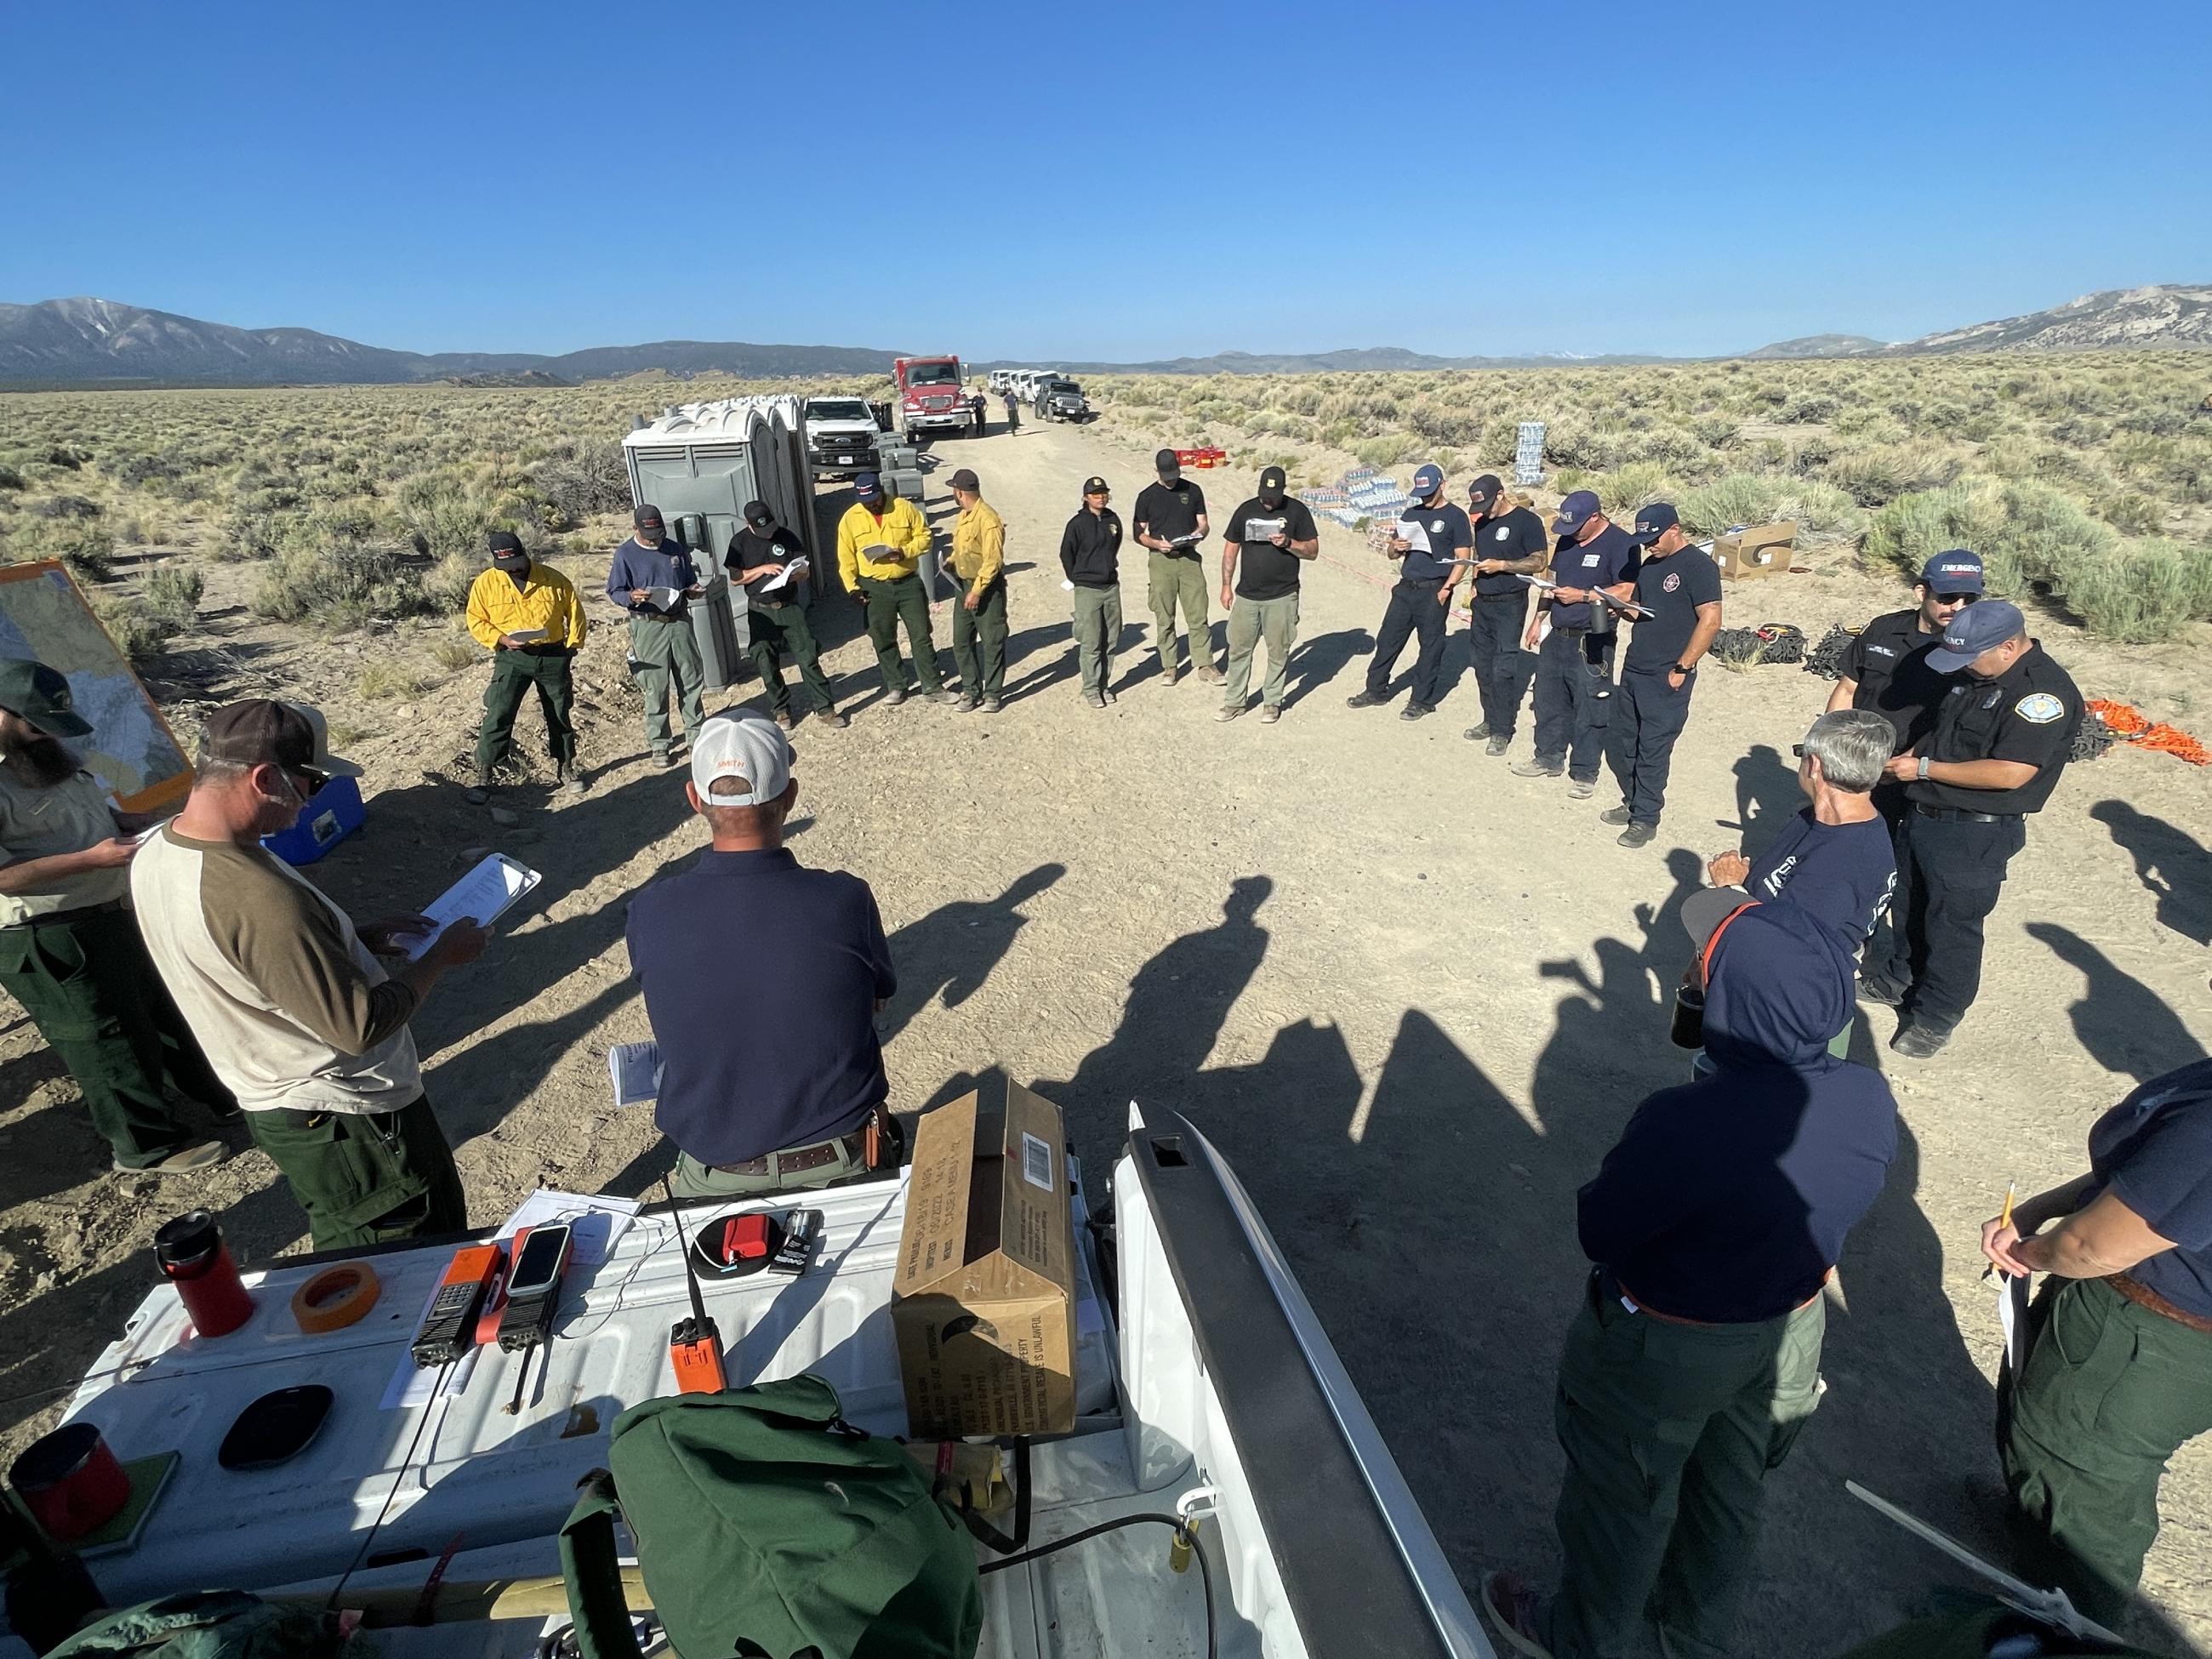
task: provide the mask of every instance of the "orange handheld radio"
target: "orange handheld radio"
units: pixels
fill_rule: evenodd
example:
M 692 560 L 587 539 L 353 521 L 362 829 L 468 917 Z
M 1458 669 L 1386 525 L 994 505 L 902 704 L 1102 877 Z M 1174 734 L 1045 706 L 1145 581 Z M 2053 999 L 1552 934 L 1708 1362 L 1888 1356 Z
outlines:
M 418 1368 L 439 1365 L 460 1358 L 475 1343 L 477 1320 L 505 1261 L 505 1251 L 496 1244 L 464 1246 L 452 1259 L 411 1343 L 411 1352 Z
M 680 1394 L 722 1392 L 726 1387 L 722 1347 L 717 1327 L 705 1311 L 696 1271 L 684 1238 L 682 1224 L 672 1185 L 663 1175 L 670 1201 L 670 1219 L 683 1260 L 692 1311 L 690 1317 L 674 1322 L 670 1335 L 670 1354 Z

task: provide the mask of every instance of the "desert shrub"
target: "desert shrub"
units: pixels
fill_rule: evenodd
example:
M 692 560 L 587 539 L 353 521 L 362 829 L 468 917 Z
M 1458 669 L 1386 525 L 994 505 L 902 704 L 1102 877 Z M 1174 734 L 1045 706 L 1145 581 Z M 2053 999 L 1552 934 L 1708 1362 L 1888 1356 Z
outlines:
M 1836 456 L 1820 472 L 1826 481 L 1845 490 L 1862 506 L 1875 507 L 1907 493 L 1936 488 L 1956 479 L 1961 469 L 1957 452 L 1929 446 L 1908 444 L 1876 446 L 1846 451 Z
M 1364 465 L 1374 467 L 1387 467 L 1407 459 L 1419 449 L 1419 442 L 1406 434 L 1392 434 L 1360 441 L 1354 445 L 1352 453 Z
M 459 672 L 474 665 L 484 659 L 485 653 L 472 638 L 456 634 L 440 637 L 433 641 L 428 648 L 430 657 L 441 668 L 451 672 Z
M 176 624 L 140 604 L 127 600 L 100 603 L 95 606 L 96 614 L 113 642 L 133 664 L 143 665 L 158 658 L 166 641 L 179 630 Z
M 26 481 L 21 467 L 13 464 L 0 464 L 0 490 L 20 491 L 26 488 Z
M 285 521 L 282 518 L 240 507 L 225 515 L 212 550 L 215 557 L 224 562 L 263 560 L 276 554 Z
M 204 581 L 199 571 L 190 563 L 173 561 L 157 566 L 148 573 L 142 588 L 141 601 L 147 611 L 181 631 L 191 627 L 196 619 L 198 605 L 204 592 Z
M 31 520 L 13 540 L 18 556 L 27 560 L 58 559 L 82 578 L 95 581 L 107 580 L 112 571 L 113 540 L 109 532 L 96 521 L 82 518 L 48 518 Z
M 1783 510 L 1790 497 L 1790 480 L 1770 476 L 1742 473 L 1729 475 L 1686 492 L 1675 504 L 1685 526 L 1693 533 L 1703 536 L 1720 533 L 1735 526 L 1762 524 L 1786 516 Z
M 501 516 L 496 508 L 449 477 L 434 472 L 410 476 L 401 483 L 397 496 L 397 516 L 420 550 L 437 557 L 457 553 L 472 554 L 483 549 L 485 535 Z
M 2123 643 L 2155 642 L 2174 638 L 2191 621 L 2212 619 L 2212 549 L 2187 547 L 2169 539 L 2148 538 L 2127 542 L 2118 549 L 2081 562 L 2066 574 L 2062 592 L 2065 603 L 2094 634 Z
M 356 684 L 357 695 L 367 700 L 383 700 L 416 695 L 436 684 L 435 679 L 414 665 L 382 659 L 365 666 Z
M 1636 509 L 1652 501 L 1671 499 L 1680 492 L 1662 465 L 1651 461 L 1632 462 L 1589 480 L 1584 487 L 1595 489 L 1606 514 L 1615 519 L 1631 517 Z
M 1689 430 L 1710 449 L 1718 450 L 1731 445 L 1737 438 L 1740 424 L 1733 416 L 1715 412 L 1694 415 L 1688 422 Z
M 419 614 L 439 608 L 426 592 L 421 569 L 399 551 L 384 546 L 351 545 L 319 552 L 296 549 L 280 550 L 248 602 L 254 613 L 279 622 L 309 621 L 327 631 L 340 632 L 359 626 L 371 617 L 394 617 Z
M 465 611 L 470 587 L 483 568 L 481 561 L 469 555 L 452 554 L 441 559 L 422 579 L 422 592 L 427 611 L 459 614 Z
M 1838 397 L 1820 392 L 1800 392 L 1790 395 L 1778 408 L 1775 417 L 1779 422 L 1795 424 L 1824 423 L 1834 418 L 1842 406 Z
M 1547 419 L 1544 444 L 1544 459 L 1556 465 L 1581 467 L 1595 471 L 1608 470 L 1620 459 L 1621 445 L 1615 434 L 1601 431 L 1577 416 L 1563 416 Z
M 2098 515 L 2122 532 L 2137 536 L 2154 536 L 2164 525 L 2167 513 L 2163 502 L 2140 493 L 2123 490 L 2106 493 L 2095 498 L 2093 504 Z
M 27 504 L 26 510 L 34 517 L 58 520 L 88 520 L 101 517 L 104 510 L 99 503 L 81 496 L 64 495 L 33 500 Z

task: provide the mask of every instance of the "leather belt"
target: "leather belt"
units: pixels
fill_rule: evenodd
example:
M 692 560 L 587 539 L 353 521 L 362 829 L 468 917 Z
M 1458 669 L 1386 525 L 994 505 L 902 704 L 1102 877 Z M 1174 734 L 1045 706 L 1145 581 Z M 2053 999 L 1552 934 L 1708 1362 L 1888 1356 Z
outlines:
M 1612 1295 L 1632 1304 L 1635 1313 L 1674 1325 L 1695 1328 L 1733 1328 L 1733 1323 L 1699 1321 L 1665 1313 L 1650 1306 L 1621 1283 L 1616 1275 L 1606 1271 L 1603 1274 L 1603 1282 Z M 1802 1310 L 1819 1299 L 1821 1291 L 1816 1290 L 1813 1294 L 1778 1317 L 1784 1317 Z M 1741 1322 L 1753 1324 L 1765 1323 L 1765 1319 Z M 1829 1274 L 1824 1273 L 1821 1284 L 1825 1286 Z
M 14 931 L 19 928 L 31 928 L 46 925 L 72 922 L 125 909 L 126 902 L 119 898 L 64 911 L 33 915 L 8 925 L 3 931 Z
M 1474 596 L 1480 603 L 1526 603 L 1526 591 L 1506 592 L 1486 592 L 1478 589 Z
M 2152 1312 L 2200 1334 L 2212 1335 L 2212 1320 L 2180 1308 L 2124 1272 L 2108 1276 L 2106 1281 L 2124 1297 Z
M 2015 822 L 2023 817 L 2024 814 L 1990 814 L 1949 807 L 1930 805 L 1915 802 L 1913 805 L 1915 811 L 1920 815 L 1941 821 L 1981 823 L 1997 823 Z
M 798 1148 L 775 1152 L 751 1160 L 728 1165 L 709 1166 L 717 1173 L 744 1176 L 764 1176 L 773 1173 L 777 1178 L 815 1169 L 839 1161 L 841 1156 L 857 1161 L 864 1159 L 866 1133 L 865 1126 L 843 1137 Z
M 688 621 L 688 606 L 682 610 L 671 612 L 662 612 L 642 609 L 632 609 L 628 613 L 633 620 L 640 619 L 662 623 L 671 623 Z

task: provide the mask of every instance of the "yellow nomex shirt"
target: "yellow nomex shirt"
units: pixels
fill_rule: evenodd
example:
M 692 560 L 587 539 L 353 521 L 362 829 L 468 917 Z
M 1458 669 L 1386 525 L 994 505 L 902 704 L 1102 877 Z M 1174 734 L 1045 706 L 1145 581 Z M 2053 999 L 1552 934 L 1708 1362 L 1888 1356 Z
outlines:
M 519 591 L 509 575 L 495 568 L 487 569 L 472 581 L 466 606 L 466 624 L 471 635 L 488 649 L 496 650 L 500 638 L 507 633 L 536 636 L 544 642 L 578 648 L 586 635 L 586 621 L 574 586 L 566 576 L 550 566 L 533 561 L 524 585 Z
M 871 509 L 857 502 L 847 510 L 838 525 L 838 556 L 841 577 L 847 590 L 856 591 L 859 577 L 890 580 L 914 574 L 918 559 L 931 549 L 931 532 L 921 511 L 910 500 L 890 496 L 880 524 Z M 889 559 L 863 557 L 863 550 L 879 545 L 890 549 L 896 556 Z
M 960 511 L 953 529 L 952 568 L 970 593 L 980 596 L 1002 571 L 1004 532 L 1001 517 L 987 503 L 979 498 L 973 506 Z

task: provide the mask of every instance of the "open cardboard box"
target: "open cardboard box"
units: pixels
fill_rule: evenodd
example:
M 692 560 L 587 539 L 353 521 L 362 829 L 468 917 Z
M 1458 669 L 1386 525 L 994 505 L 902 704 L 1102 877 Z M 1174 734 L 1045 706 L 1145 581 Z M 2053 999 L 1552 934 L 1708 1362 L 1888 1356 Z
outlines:
M 1712 555 L 1725 578 L 1748 579 L 1785 574 L 1792 568 L 1792 550 L 1797 526 L 1796 521 L 1784 521 L 1747 528 L 1715 539 Z
M 909 1188 L 891 1310 L 911 1435 L 937 1438 L 1071 1432 L 1075 1421 L 1075 1265 L 1064 1124 L 1055 1104 L 1010 1081 L 997 1079 L 920 1119 L 910 1159 Z

